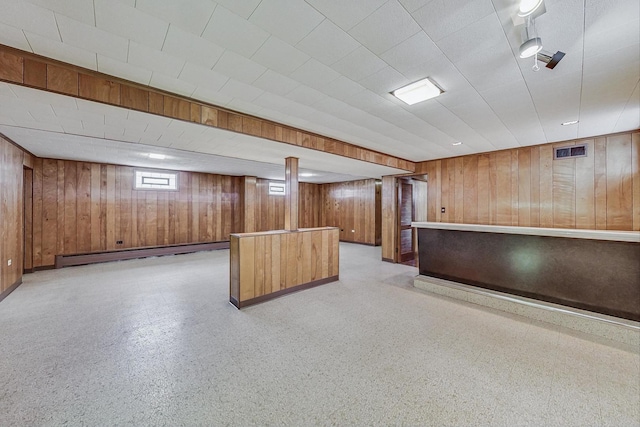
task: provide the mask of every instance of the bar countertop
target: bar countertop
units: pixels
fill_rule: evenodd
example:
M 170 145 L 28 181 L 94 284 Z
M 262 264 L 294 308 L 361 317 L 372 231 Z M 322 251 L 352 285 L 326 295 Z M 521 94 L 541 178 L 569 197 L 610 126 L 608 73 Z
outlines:
M 412 222 L 412 227 L 417 228 L 423 228 L 447 230 L 462 231 L 468 231 L 490 233 L 515 234 L 539 236 L 573 238 L 582 239 L 615 241 L 640 243 L 640 232 L 636 231 L 601 230 L 581 229 L 548 228 L 493 225 L 470 224 L 435 222 Z

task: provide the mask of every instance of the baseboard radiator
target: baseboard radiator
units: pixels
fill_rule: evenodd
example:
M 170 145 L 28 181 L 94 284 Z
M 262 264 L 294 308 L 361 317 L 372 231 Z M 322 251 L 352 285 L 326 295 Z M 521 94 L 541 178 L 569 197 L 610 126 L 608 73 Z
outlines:
M 56 269 L 65 267 L 124 260 L 158 256 L 183 254 L 204 251 L 216 250 L 229 248 L 229 241 L 224 241 L 220 242 L 210 242 L 149 247 L 134 248 L 119 250 L 97 252 L 59 255 L 55 255 L 55 267 Z

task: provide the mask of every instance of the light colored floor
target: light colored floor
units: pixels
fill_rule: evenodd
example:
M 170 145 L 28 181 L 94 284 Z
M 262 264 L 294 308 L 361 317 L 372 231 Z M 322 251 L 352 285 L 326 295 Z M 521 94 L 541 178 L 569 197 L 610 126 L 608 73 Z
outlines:
M 228 303 L 228 250 L 105 264 L 41 272 L 25 276 L 25 283 L 0 304 L 0 425 L 375 425 L 581 425 L 640 426 L 640 356 L 632 349 L 530 320 L 429 294 L 411 287 L 417 268 L 380 262 L 380 248 L 341 243 L 341 280 L 239 311 Z

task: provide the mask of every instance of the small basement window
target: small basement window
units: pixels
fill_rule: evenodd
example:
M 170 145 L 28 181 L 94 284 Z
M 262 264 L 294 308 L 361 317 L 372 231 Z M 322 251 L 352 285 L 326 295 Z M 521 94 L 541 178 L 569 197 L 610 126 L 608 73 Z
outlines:
M 277 195 L 284 196 L 285 194 L 285 184 L 280 182 L 269 182 L 269 195 Z
M 177 172 L 162 172 L 143 170 L 135 170 L 135 183 L 134 188 L 137 190 L 173 190 L 173 191 L 177 190 Z

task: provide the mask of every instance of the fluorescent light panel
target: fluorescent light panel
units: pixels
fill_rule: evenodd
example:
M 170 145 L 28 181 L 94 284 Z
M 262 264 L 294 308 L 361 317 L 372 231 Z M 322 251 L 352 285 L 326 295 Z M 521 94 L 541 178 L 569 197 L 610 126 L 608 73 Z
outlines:
M 407 104 L 411 105 L 439 96 L 443 91 L 427 78 L 416 82 L 395 90 L 390 93 Z
M 166 157 L 166 156 L 162 154 L 151 153 L 147 156 L 152 159 L 164 160 Z
M 560 125 L 564 126 L 576 124 L 580 121 L 577 120 L 575 120 L 571 121 L 564 122 Z

